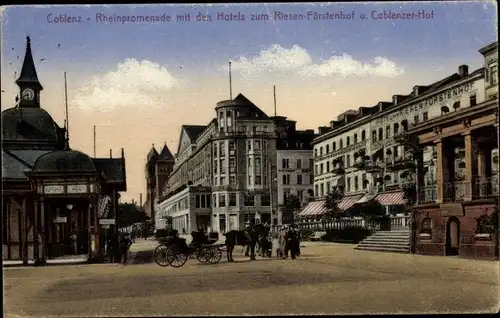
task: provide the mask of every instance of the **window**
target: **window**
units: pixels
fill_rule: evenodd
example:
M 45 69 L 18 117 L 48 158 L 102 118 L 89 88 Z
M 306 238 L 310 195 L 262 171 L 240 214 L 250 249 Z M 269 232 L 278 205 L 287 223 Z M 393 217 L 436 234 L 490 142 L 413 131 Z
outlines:
M 496 85 L 498 80 L 498 75 L 497 64 L 495 63 L 490 66 L 489 70 L 490 84 L 492 85 Z
M 329 152 L 329 145 L 326 145 L 326 154 L 330 153 Z
M 237 198 L 236 193 L 229 193 L 229 206 L 233 207 L 237 206 Z
M 235 142 L 233 141 L 229 141 L 228 148 L 230 152 L 235 150 Z
M 257 157 L 255 159 L 255 163 L 256 173 L 259 174 L 261 173 L 261 158 Z
M 297 159 L 296 162 L 296 168 L 298 169 L 302 169 L 302 159 Z
M 393 128 L 394 134 L 397 134 L 399 131 L 399 125 L 398 123 L 394 123 Z
M 312 171 L 314 164 L 314 159 L 309 159 L 309 169 L 311 169 Z
M 235 168 L 236 166 L 236 162 L 234 157 L 231 157 L 229 160 L 229 167 L 231 168 Z M 233 172 L 232 170 L 231 172 Z
M 326 172 L 328 173 L 330 170 L 330 163 L 328 160 L 326 163 Z
M 252 140 L 248 140 L 247 143 L 248 151 L 251 151 L 252 149 Z
M 250 157 L 248 159 L 248 168 L 251 168 L 252 166 L 252 161 Z
M 251 185 L 252 185 L 252 177 L 250 174 L 248 177 L 248 184 Z
M 316 184 L 314 188 L 314 193 L 315 197 L 318 197 L 319 196 L 318 189 L 318 185 Z
M 284 182 L 281 182 L 285 185 L 289 185 L 290 183 L 290 174 L 284 174 L 282 177 L 282 181 Z
M 221 159 L 220 162 L 220 172 L 222 173 L 226 173 L 227 169 L 226 168 L 226 161 L 225 159 Z
M 214 143 L 213 146 L 213 155 L 216 159 L 218 156 L 217 143 Z
M 236 176 L 234 175 L 230 175 L 229 180 L 230 185 L 236 185 Z
M 320 165 L 320 174 L 323 174 L 324 172 L 323 167 L 324 169 L 324 165 L 322 162 Z
M 221 142 L 220 145 L 220 157 L 225 157 L 225 142 Z
M 254 149 L 257 150 L 261 150 L 261 144 L 260 140 L 256 140 L 254 145 Z
M 355 191 L 358 191 L 359 187 L 359 181 L 358 176 L 355 176 L 354 179 L 354 187 Z
M 201 208 L 200 195 L 196 195 L 195 198 L 195 207 L 197 208 Z
M 214 174 L 218 174 L 218 160 L 215 160 L 214 163 Z
M 336 142 L 333 142 L 332 145 L 332 151 L 335 151 L 336 149 Z
M 299 174 L 297 176 L 297 184 L 299 185 L 303 184 L 302 176 L 303 175 Z
M 361 134 L 361 141 L 364 141 L 366 138 L 366 133 L 364 129 Z
M 226 231 L 226 222 L 225 215 L 221 214 L 220 216 L 219 214 L 219 230 L 221 233 L 225 233 Z
M 428 119 L 428 112 L 425 112 L 421 115 L 423 116 L 422 119 L 423 117 L 423 122 L 427 121 Z
M 362 189 L 366 189 L 367 187 L 368 181 L 367 183 L 366 174 L 363 174 L 362 177 Z
M 418 124 L 419 122 L 419 115 L 415 115 L 414 117 L 413 124 Z
M 289 159 L 282 159 L 282 168 L 285 169 L 289 169 Z
M 254 195 L 250 194 L 246 194 L 245 196 L 244 203 L 245 206 L 254 206 L 255 200 Z
M 324 195 L 324 184 L 322 184 L 324 183 L 320 184 L 320 196 L 323 197 Z
M 320 147 L 320 156 L 324 155 L 323 154 L 323 147 Z
M 209 195 L 207 195 L 206 198 L 207 199 L 206 206 L 209 207 L 211 206 L 211 196 Z
M 391 128 L 389 124 L 387 127 L 386 125 L 386 138 L 390 138 Z
M 348 177 L 346 179 L 346 186 L 347 192 L 350 192 L 351 190 L 351 179 L 352 178 Z
M 261 197 L 261 206 L 270 206 L 271 204 L 271 199 L 269 194 L 262 194 Z
M 217 207 L 217 203 L 216 205 L 217 201 L 217 194 L 213 194 L 213 198 L 212 203 L 213 201 L 213 206 L 214 208 Z
M 378 131 L 374 130 L 372 132 L 372 141 L 375 142 L 377 141 L 377 132 Z
M 315 165 L 314 170 L 314 174 L 317 175 L 318 175 L 318 165 Z
M 342 149 L 343 147 L 343 141 L 341 138 L 339 141 L 339 149 Z
M 219 207 L 225 207 L 226 205 L 226 196 L 223 194 L 219 194 Z
M 396 146 L 394 148 L 394 158 L 399 158 L 399 148 L 400 147 Z
M 318 154 L 318 150 L 316 149 L 314 149 L 314 155 L 316 158 Z
M 354 134 L 354 142 L 353 140 L 354 144 L 356 144 L 358 143 L 358 135 L 356 134 Z
M 350 144 L 350 138 L 348 135 L 346 138 L 346 146 L 347 148 Z
M 381 128 L 379 128 L 378 133 L 378 138 L 379 140 L 383 140 L 384 139 L 383 136 L 383 129 Z
M 331 189 L 330 182 L 326 182 L 326 194 L 328 195 L 330 193 Z
M 262 177 L 259 175 L 258 174 L 255 178 L 255 185 L 262 185 Z
M 472 95 L 469 97 L 470 101 L 470 106 L 476 106 L 477 104 L 476 95 Z
M 350 167 L 350 156 L 351 158 L 350 154 L 347 154 L 346 157 L 346 167 Z
M 226 185 L 225 178 L 226 177 L 222 176 L 220 178 L 220 185 Z

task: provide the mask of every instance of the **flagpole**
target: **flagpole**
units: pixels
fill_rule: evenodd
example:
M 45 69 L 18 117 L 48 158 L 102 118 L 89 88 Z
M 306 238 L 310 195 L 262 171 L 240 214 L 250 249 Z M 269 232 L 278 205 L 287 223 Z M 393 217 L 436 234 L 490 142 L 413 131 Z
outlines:
M 96 125 L 94 125 L 93 132 L 93 148 L 94 158 L 96 158 Z
M 68 107 L 67 88 L 67 76 L 65 71 L 64 74 L 64 80 L 65 98 L 65 107 L 66 115 L 65 113 L 66 119 L 66 137 L 68 145 L 69 145 L 69 120 Z
M 229 80 L 230 96 L 230 100 L 232 100 L 232 80 L 231 67 L 231 63 L 229 60 Z
M 274 114 L 275 118 L 277 116 L 276 105 L 276 87 L 274 84 L 273 88 L 274 98 Z

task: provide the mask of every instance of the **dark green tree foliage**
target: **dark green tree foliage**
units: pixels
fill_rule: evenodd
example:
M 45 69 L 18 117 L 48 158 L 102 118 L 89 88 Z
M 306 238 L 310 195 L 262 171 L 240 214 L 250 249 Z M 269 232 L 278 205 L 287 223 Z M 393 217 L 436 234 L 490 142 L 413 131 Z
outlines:
M 323 221 L 327 222 L 332 221 L 339 218 L 343 215 L 344 212 L 340 209 L 339 210 L 338 205 L 344 196 L 341 188 L 336 187 L 330 192 L 329 192 L 326 198 L 324 205 L 326 209 L 326 213 L 323 216 Z
M 359 204 L 358 209 L 358 210 L 360 214 L 365 220 L 370 221 L 376 221 L 387 214 L 386 213 L 384 206 L 381 205 L 378 201 L 374 200 L 371 200 L 367 202 L 362 204 Z
M 495 197 L 494 208 L 494 212 L 489 216 L 484 215 L 477 220 L 476 234 L 491 234 L 498 235 L 499 228 L 498 226 L 499 222 L 498 207 L 498 197 Z
M 286 219 L 282 221 L 286 223 L 291 223 L 294 221 L 293 217 L 296 211 L 300 209 L 301 207 L 301 203 L 299 198 L 295 195 L 291 195 L 287 196 L 282 207 L 283 217 Z
M 120 227 L 126 227 L 136 223 L 148 221 L 149 217 L 143 209 L 134 204 L 130 203 L 120 203 L 118 206 L 118 223 Z

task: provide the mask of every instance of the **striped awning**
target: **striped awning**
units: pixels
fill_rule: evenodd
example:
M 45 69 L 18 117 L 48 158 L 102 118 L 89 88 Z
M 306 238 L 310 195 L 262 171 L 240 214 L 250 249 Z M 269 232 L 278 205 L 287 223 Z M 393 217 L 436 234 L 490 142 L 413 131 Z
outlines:
M 324 214 L 326 212 L 326 208 L 324 207 L 325 201 L 323 200 L 318 200 L 320 201 L 315 201 L 309 202 L 305 208 L 299 213 L 299 216 L 303 217 L 316 216 Z
M 375 198 L 381 205 L 389 206 L 392 205 L 404 205 L 406 202 L 403 191 L 399 191 L 395 192 L 391 192 L 378 194 Z
M 362 198 L 363 195 L 354 195 L 352 196 L 347 196 L 343 197 L 341 201 L 338 203 L 338 207 L 339 209 L 344 211 L 348 209 L 354 205 L 358 200 Z
M 355 204 L 360 204 L 365 203 L 373 199 L 376 195 L 377 194 L 365 194 L 362 198 L 355 202 Z

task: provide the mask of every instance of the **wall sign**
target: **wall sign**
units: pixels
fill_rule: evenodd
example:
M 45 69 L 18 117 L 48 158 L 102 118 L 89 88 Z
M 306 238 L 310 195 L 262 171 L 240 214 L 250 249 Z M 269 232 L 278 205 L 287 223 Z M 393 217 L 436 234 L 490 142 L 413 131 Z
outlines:
M 468 94 L 474 90 L 474 82 L 469 82 L 471 83 L 466 83 L 430 97 L 421 101 L 417 103 L 412 104 L 407 107 L 395 112 L 382 117 L 375 120 L 375 124 L 378 125 L 382 124 L 388 121 L 392 121 L 396 119 L 409 119 L 412 114 L 429 108 L 434 105 L 440 105 L 450 101 L 457 101 L 461 99 L 463 95 Z
M 45 185 L 43 191 L 46 194 L 60 194 L 64 193 L 64 186 L 62 185 Z
M 114 225 L 115 223 L 115 219 L 100 219 L 99 222 L 100 225 Z
M 53 222 L 56 223 L 67 223 L 67 217 L 56 217 Z
M 86 193 L 87 191 L 87 185 L 85 184 L 77 184 L 75 185 L 67 185 L 67 193 Z

